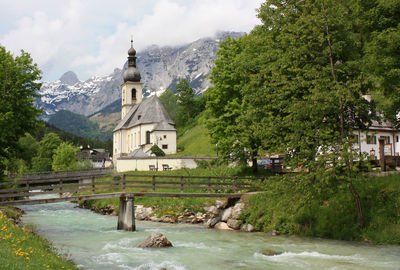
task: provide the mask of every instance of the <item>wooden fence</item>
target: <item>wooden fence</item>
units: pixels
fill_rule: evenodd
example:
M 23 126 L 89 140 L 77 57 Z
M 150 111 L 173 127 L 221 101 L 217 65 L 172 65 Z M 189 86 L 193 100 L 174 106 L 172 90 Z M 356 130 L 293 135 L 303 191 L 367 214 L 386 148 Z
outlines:
M 252 191 L 256 190 L 255 183 L 259 183 L 264 178 L 236 177 L 187 176 L 144 175 L 107 175 L 99 173 L 100 174 L 82 175 L 67 174 L 65 175 L 48 175 L 34 178 L 24 179 L 0 183 L 0 204 L 33 204 L 35 200 L 39 203 L 84 199 L 85 198 L 93 198 L 116 197 L 116 194 L 132 193 L 136 196 L 182 197 L 239 197 L 242 192 Z M 28 197 L 40 195 L 59 194 L 60 200 L 55 199 L 49 200 L 41 198 L 37 199 Z

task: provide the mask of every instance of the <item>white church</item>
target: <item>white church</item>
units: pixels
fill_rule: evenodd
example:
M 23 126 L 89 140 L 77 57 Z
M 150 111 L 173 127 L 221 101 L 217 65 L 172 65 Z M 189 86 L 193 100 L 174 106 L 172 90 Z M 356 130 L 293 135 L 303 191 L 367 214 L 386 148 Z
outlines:
M 131 39 L 131 47 L 128 51 L 128 67 L 123 76 L 124 82 L 121 87 L 122 89 L 122 101 L 121 120 L 113 131 L 113 161 L 115 166 L 118 159 L 124 157 L 147 157 L 152 154 L 150 148 L 155 144 L 167 154 L 175 154 L 177 150 L 176 139 L 176 130 L 174 122 L 165 109 L 156 95 L 146 98 L 142 98 L 143 83 L 140 82 L 141 78 L 139 70 L 136 67 L 136 51 L 133 47 L 133 42 Z

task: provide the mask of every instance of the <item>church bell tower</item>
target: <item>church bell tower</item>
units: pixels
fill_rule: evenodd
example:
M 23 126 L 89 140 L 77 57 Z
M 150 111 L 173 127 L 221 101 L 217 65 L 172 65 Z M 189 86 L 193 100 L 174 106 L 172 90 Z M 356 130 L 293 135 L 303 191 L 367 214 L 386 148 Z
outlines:
M 142 100 L 142 95 L 143 83 L 139 82 L 141 78 L 139 70 L 136 67 L 136 51 L 133 47 L 133 41 L 131 38 L 131 47 L 128 51 L 128 69 L 124 72 L 123 76 L 124 82 L 121 87 L 122 89 L 122 102 L 121 119 L 123 119 L 132 107 L 136 104 L 140 103 Z

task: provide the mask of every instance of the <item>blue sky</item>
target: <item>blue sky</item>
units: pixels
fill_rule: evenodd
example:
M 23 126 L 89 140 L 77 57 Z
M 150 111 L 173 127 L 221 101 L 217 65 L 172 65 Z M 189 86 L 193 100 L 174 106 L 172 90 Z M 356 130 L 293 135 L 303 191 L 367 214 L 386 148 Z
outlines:
M 85 80 L 94 75 L 100 76 L 109 74 L 117 67 L 122 67 L 126 57 L 126 52 L 130 45 L 130 34 L 134 35 L 134 48 L 139 51 L 154 43 L 161 46 L 175 46 L 187 43 L 203 37 L 212 36 L 218 31 L 240 31 L 249 32 L 259 21 L 256 17 L 256 10 L 262 4 L 262 0 L 135 0 L 112 1 L 104 0 L 0 0 L 0 7 L 1 12 L 0 21 L 0 44 L 16 55 L 22 49 L 30 53 L 34 60 L 43 71 L 43 80 L 56 80 L 66 71 L 71 70 L 75 72 L 81 80 Z

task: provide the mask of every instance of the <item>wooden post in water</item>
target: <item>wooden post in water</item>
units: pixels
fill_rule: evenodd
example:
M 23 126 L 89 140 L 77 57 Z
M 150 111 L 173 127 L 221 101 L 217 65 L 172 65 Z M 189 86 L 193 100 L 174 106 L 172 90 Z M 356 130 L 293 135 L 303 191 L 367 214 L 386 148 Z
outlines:
M 117 229 L 120 230 L 130 231 L 134 231 L 136 230 L 135 223 L 134 202 L 134 196 L 135 195 L 127 193 L 129 194 L 122 194 L 120 198 L 119 212 L 118 216 L 118 220 Z

